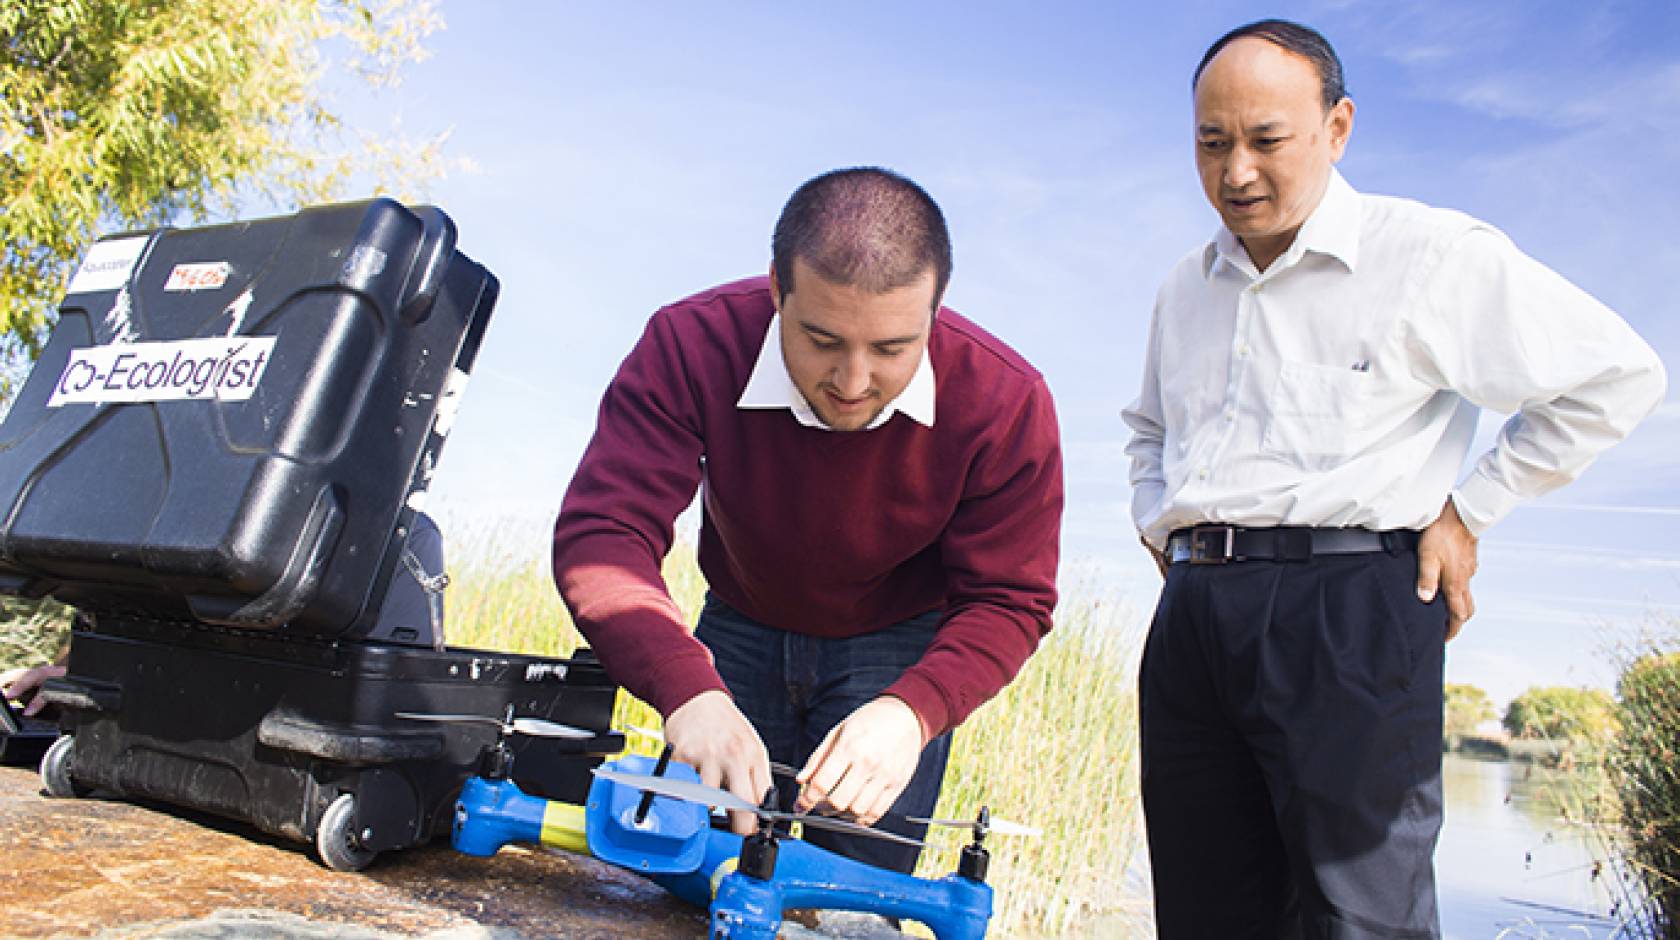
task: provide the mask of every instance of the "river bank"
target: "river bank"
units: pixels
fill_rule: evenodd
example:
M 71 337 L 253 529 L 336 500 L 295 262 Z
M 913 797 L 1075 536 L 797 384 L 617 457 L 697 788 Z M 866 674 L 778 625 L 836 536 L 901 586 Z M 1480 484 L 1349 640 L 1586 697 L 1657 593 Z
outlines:
M 1614 901 L 1604 879 L 1595 876 L 1608 850 L 1594 831 L 1559 816 L 1556 788 L 1569 785 L 1555 775 L 1539 772 L 1533 763 L 1482 759 L 1450 753 L 1444 757 L 1445 822 L 1435 858 L 1444 935 L 1448 940 L 1477 940 L 1568 937 L 1572 940 L 1607 940 L 1616 933 L 1610 914 Z

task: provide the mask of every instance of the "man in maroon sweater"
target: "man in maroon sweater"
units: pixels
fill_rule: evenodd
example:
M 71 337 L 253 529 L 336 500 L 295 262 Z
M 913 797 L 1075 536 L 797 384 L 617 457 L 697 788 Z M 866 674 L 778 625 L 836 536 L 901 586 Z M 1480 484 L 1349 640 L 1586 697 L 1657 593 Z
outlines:
M 596 432 L 567 493 L 554 534 L 554 576 L 573 617 L 614 679 L 662 712 L 674 757 L 696 767 L 704 780 L 757 803 L 772 784 L 768 758 L 802 768 L 796 781 L 781 781 L 784 797 L 918 837 L 926 830 L 901 818 L 932 815 L 953 728 L 1010 681 L 1051 625 L 1062 501 L 1061 456 L 1052 400 L 1042 375 L 1002 343 L 939 303 L 951 271 L 950 241 L 939 208 L 918 185 L 886 170 L 853 168 L 816 177 L 793 194 L 775 228 L 770 276 L 725 285 L 658 310 L 603 397 Z M 659 575 L 677 517 L 700 487 L 704 512 L 698 558 L 711 590 L 693 637 Z M 915 851 L 824 833 L 811 840 L 884 867 L 911 870 Z M 750 832 L 750 818 L 735 818 L 736 832 Z

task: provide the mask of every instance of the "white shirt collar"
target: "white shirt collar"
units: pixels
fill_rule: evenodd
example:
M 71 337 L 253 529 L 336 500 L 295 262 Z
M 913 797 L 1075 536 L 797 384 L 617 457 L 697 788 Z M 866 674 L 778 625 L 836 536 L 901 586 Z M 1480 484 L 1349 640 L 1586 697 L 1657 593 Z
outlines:
M 1287 250 L 1268 270 L 1281 270 L 1292 265 L 1309 251 L 1338 259 L 1350 272 L 1356 269 L 1363 216 L 1359 195 L 1332 166 L 1325 193 Z M 1204 276 L 1211 276 L 1216 262 L 1221 261 L 1247 273 L 1253 271 L 1253 265 L 1239 238 L 1222 224 L 1204 252 Z
M 800 424 L 810 428 L 828 429 L 792 380 L 784 358 L 780 341 L 780 313 L 772 317 L 751 376 L 737 404 L 739 409 L 790 409 Z M 931 428 L 934 424 L 936 397 L 935 375 L 925 346 L 916 370 L 903 392 L 885 406 L 865 429 L 872 430 L 885 424 L 895 413 L 900 412 L 923 426 Z

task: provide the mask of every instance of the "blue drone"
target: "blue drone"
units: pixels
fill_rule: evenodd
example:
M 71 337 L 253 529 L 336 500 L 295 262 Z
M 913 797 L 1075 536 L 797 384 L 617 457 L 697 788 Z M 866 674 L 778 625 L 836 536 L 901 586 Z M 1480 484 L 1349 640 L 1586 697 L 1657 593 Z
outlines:
M 759 806 L 725 791 L 701 784 L 694 768 L 671 760 L 669 746 L 658 760 L 630 754 L 596 768 L 585 806 L 534 797 L 521 791 L 510 778 L 511 754 L 505 742 L 512 732 L 565 737 L 591 733 L 530 719 L 487 719 L 409 714 L 404 717 L 438 720 L 483 720 L 501 726 L 502 734 L 487 752 L 479 774 L 467 781 L 457 802 L 453 827 L 453 847 L 468 855 L 488 857 L 509 843 L 538 843 L 594 857 L 647 877 L 687 902 L 710 909 L 710 937 L 734 940 L 774 940 L 788 908 L 817 908 L 862 911 L 925 923 L 940 940 L 976 940 L 985 936 L 992 910 L 992 889 L 985 881 L 990 856 L 982 843 L 990 831 L 1032 834 L 1035 830 L 991 818 L 984 808 L 974 821 L 919 819 L 915 822 L 972 829 L 973 839 L 962 851 L 957 871 L 940 879 L 923 879 L 866 865 L 778 832 L 777 825 L 795 820 L 806 826 L 854 832 L 920 846 L 920 842 L 837 818 L 784 812 L 777 807 L 774 787 Z M 754 813 L 761 820 L 757 832 L 744 838 L 713 825 L 708 807 Z

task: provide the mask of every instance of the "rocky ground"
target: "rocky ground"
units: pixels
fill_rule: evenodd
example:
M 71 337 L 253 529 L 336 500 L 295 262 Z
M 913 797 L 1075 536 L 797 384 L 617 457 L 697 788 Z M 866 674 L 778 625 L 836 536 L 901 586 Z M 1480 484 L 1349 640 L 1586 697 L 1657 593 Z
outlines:
M 306 940 L 379 940 L 420 937 L 430 940 L 519 940 L 542 937 L 624 940 L 705 937 L 706 917 L 648 882 L 591 859 L 543 850 L 508 848 L 489 860 L 455 854 L 446 843 L 384 855 L 364 873 L 337 873 L 324 868 L 301 846 L 204 815 L 101 799 L 55 800 L 41 795 L 39 779 L 31 769 L 0 766 L 0 937 L 124 938 Z M 839 936 L 901 936 L 863 921 L 844 919 Z M 787 938 L 820 935 L 790 926 Z
M 462 856 L 445 843 L 383 855 L 368 871 L 354 875 L 325 870 L 303 847 L 209 817 L 98 799 L 46 799 L 34 770 L 0 766 L 0 937 L 199 938 L 484 938 L 569 937 L 626 940 L 705 937 L 706 917 L 639 878 L 588 858 L 509 847 L 489 860 Z

